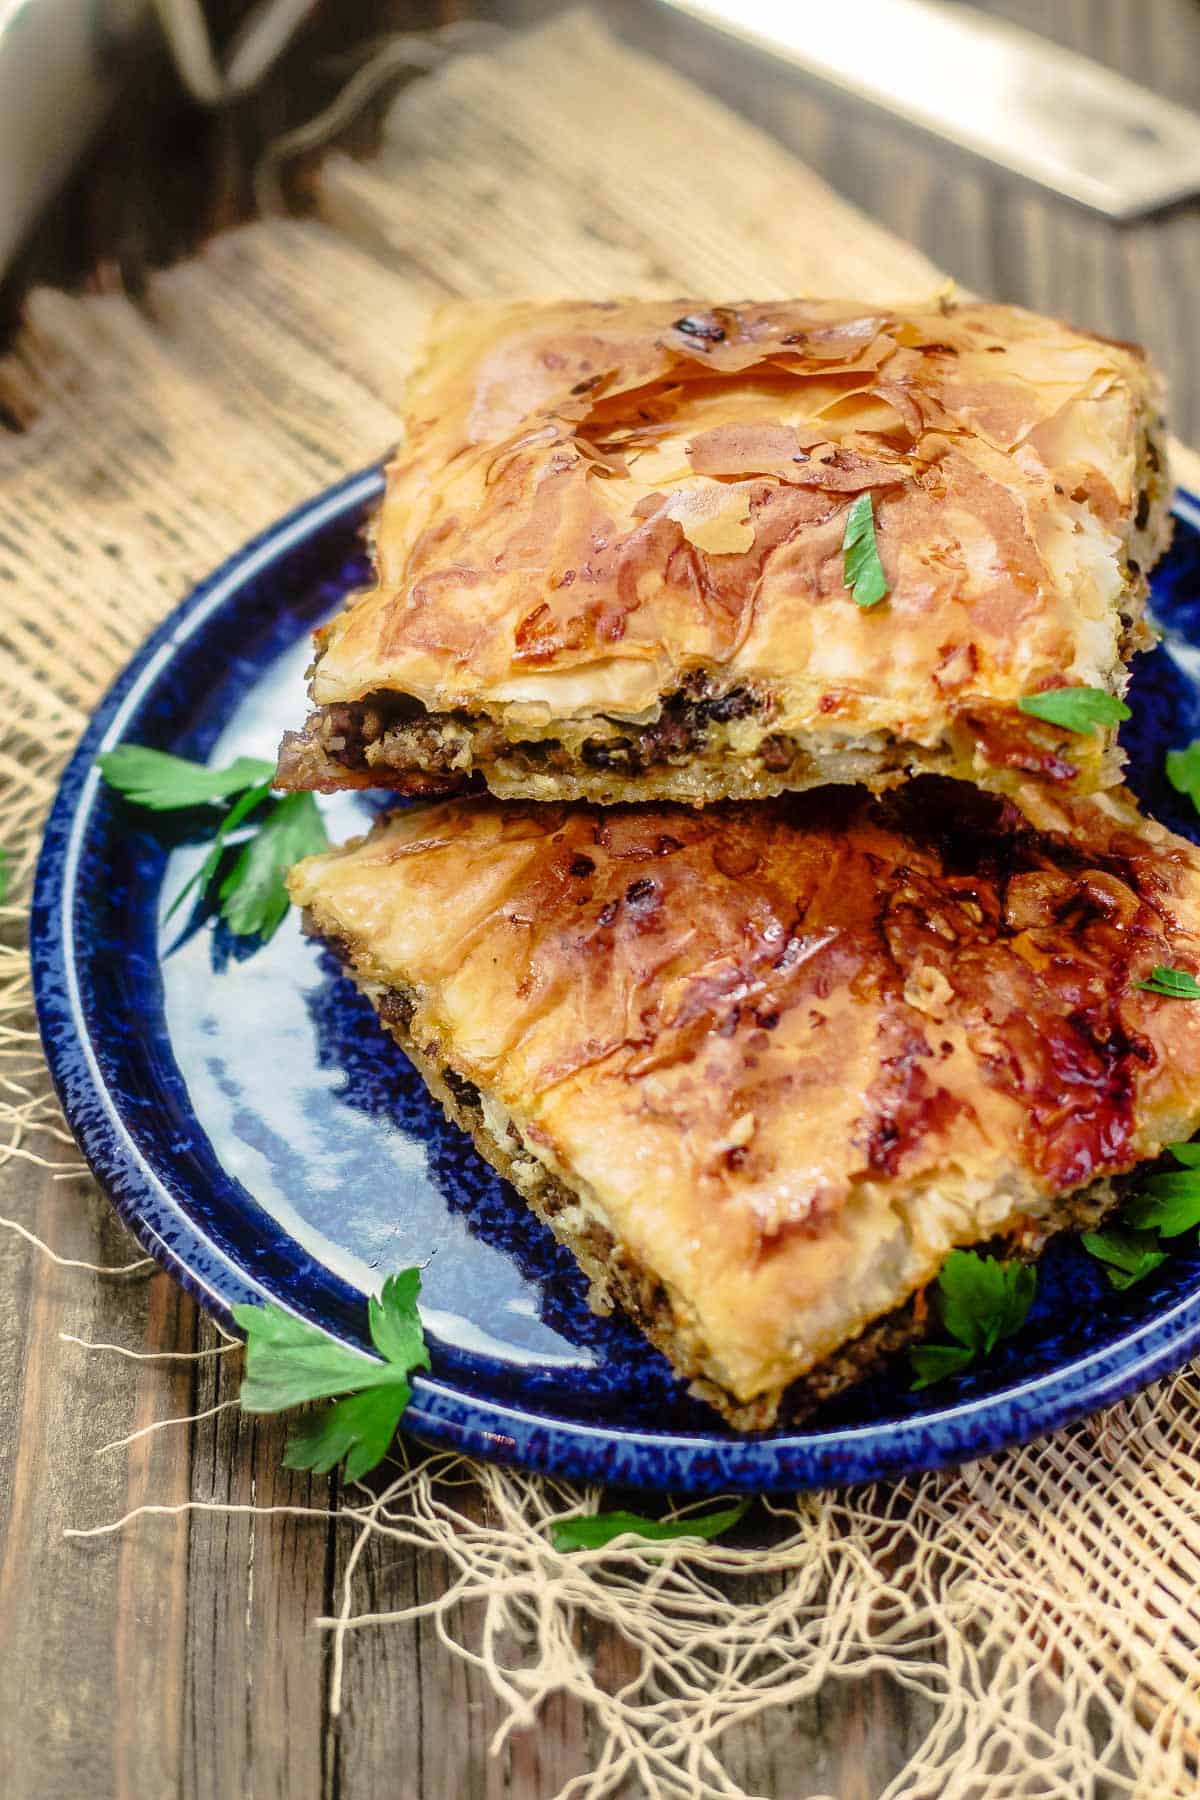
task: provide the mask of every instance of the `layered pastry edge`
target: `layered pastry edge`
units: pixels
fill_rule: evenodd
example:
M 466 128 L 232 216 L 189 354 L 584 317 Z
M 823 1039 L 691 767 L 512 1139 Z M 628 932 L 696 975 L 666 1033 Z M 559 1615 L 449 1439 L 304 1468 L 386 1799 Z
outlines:
M 786 644 L 757 658 L 743 645 L 728 656 L 667 653 L 656 691 L 630 688 L 628 661 L 616 667 L 623 704 L 604 705 L 605 680 L 555 639 L 541 663 L 509 645 L 506 665 L 487 679 L 460 665 L 465 684 L 455 696 L 454 655 L 394 648 L 415 629 L 404 594 L 422 591 L 409 553 L 386 545 L 412 535 L 401 517 L 407 499 L 430 509 L 426 539 L 440 530 L 438 502 L 412 488 L 422 455 L 419 424 L 416 445 L 394 464 L 378 527 L 382 545 L 380 583 L 322 633 L 312 675 L 315 706 L 303 730 L 286 735 L 278 768 L 281 786 L 322 790 L 374 786 L 416 796 L 487 788 L 505 798 L 619 801 L 672 799 L 698 805 L 721 799 L 754 799 L 831 783 L 864 783 L 877 791 L 916 773 L 939 773 L 1009 791 L 1030 775 L 1091 790 L 1118 782 L 1121 762 L 1112 729 L 1083 737 L 1021 714 L 1012 694 L 970 689 L 971 627 L 966 616 L 945 646 L 946 692 L 936 669 L 926 699 L 859 692 L 854 679 L 798 701 L 788 678 Z M 1109 353 L 1120 372 L 1134 461 L 1128 499 L 1095 498 L 1105 476 L 1077 461 L 1066 466 L 1086 477 L 1075 498 L 1057 481 L 1054 501 L 1067 531 L 1100 534 L 1073 554 L 1119 561 L 1111 629 L 1097 622 L 1064 639 L 1061 679 L 1123 693 L 1129 656 L 1152 641 L 1144 621 L 1148 573 L 1169 539 L 1171 493 L 1157 379 L 1140 358 L 1121 345 Z M 1008 308 L 962 309 L 996 325 L 997 347 L 1028 353 L 1030 330 L 1057 331 L 1069 357 L 1094 340 Z M 996 479 L 978 506 L 999 505 L 1007 466 L 1016 495 L 1032 493 L 1029 473 L 985 446 L 977 451 Z M 849 598 L 823 610 L 821 631 L 854 634 L 861 625 Z M 917 552 L 934 527 L 928 519 L 904 527 Z M 963 439 L 930 430 L 942 453 Z M 384 670 L 391 656 L 395 672 L 371 685 L 372 663 Z M 436 348 L 431 355 L 431 394 L 439 393 Z M 426 489 L 440 480 L 436 465 L 420 473 Z M 436 425 L 424 455 L 440 455 Z M 586 705 L 571 707 L 569 695 L 590 690 Z M 471 526 L 458 524 L 462 545 L 472 547 Z M 868 630 L 888 632 L 887 621 L 868 617 Z M 945 396 L 953 387 L 930 380 L 930 393 Z M 563 579 L 545 570 L 546 594 Z M 902 635 L 919 625 L 917 615 L 896 628 Z M 515 489 L 515 518 L 529 496 Z M 647 549 L 648 568 L 666 551 Z M 1120 549 L 1100 552 L 1100 539 Z

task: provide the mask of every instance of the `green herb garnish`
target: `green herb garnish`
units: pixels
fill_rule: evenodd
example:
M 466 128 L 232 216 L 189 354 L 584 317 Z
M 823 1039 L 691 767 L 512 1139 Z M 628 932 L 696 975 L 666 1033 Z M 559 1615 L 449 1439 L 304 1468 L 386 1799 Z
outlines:
M 1183 999 L 1200 999 L 1200 984 L 1193 975 L 1186 971 L 1160 965 L 1154 967 L 1150 977 L 1135 984 L 1138 989 L 1162 996 Z
M 1106 1265 L 1106 1273 L 1113 1287 L 1124 1290 L 1145 1277 L 1165 1261 L 1168 1253 L 1158 1247 L 1162 1238 L 1176 1237 L 1200 1223 L 1200 1143 L 1182 1142 L 1165 1146 L 1181 1168 L 1145 1176 L 1141 1188 L 1123 1208 L 1116 1223 L 1082 1235 L 1083 1246 Z
M 868 492 L 859 496 L 848 511 L 843 540 L 843 584 L 851 590 L 855 602 L 863 609 L 872 607 L 886 597 L 889 589 L 878 551 L 872 497 Z
M 97 757 L 97 765 L 105 782 L 125 795 L 134 804 L 156 811 L 182 810 L 224 800 L 244 790 L 263 784 L 269 789 L 275 766 L 259 759 L 240 757 L 223 769 L 216 769 L 144 746 L 125 745 Z
M 383 1361 L 376 1361 L 333 1340 L 321 1330 L 272 1303 L 234 1305 L 231 1311 L 246 1335 L 246 1363 L 239 1396 L 242 1409 L 250 1413 L 274 1413 L 313 1400 L 346 1395 L 323 1409 L 289 1438 L 283 1461 L 286 1467 L 324 1474 L 344 1459 L 346 1479 L 359 1480 L 385 1457 L 412 1391 L 407 1377 L 416 1369 L 430 1367 L 417 1305 L 420 1288 L 420 1271 L 412 1267 L 385 1280 L 381 1294 L 367 1303 L 371 1340 Z
M 997 1342 L 1021 1329 L 1036 1292 L 1037 1268 L 1016 1260 L 1000 1260 L 971 1251 L 955 1250 L 947 1257 L 937 1280 L 937 1304 L 942 1323 L 955 1343 L 916 1346 L 910 1353 L 914 1375 L 913 1390 L 920 1389 L 968 1367 L 978 1355 L 991 1353 Z
M 226 853 L 236 847 L 240 851 L 216 890 L 219 915 L 235 936 L 258 935 L 265 943 L 274 933 L 290 906 L 284 878 L 289 867 L 304 856 L 328 848 L 328 838 L 313 796 L 304 792 L 272 801 L 273 764 L 245 756 L 218 770 L 143 746 L 129 745 L 101 755 L 96 761 L 104 780 L 133 803 L 161 813 L 223 804 L 224 808 L 203 861 L 167 910 L 169 919 L 193 891 L 205 896 L 216 879 Z M 232 835 L 262 808 L 269 808 L 240 842 Z
M 916 1391 L 965 1370 L 975 1359 L 976 1351 L 963 1345 L 941 1344 L 921 1345 L 911 1348 L 910 1358 L 914 1379 L 910 1387 Z
M 1131 1229 L 1116 1223 L 1103 1229 L 1082 1234 L 1081 1241 L 1086 1250 L 1104 1264 L 1107 1277 L 1114 1289 L 1125 1290 L 1143 1279 L 1166 1260 L 1166 1253 L 1157 1248 L 1157 1240 L 1153 1232 Z
M 4 904 L 8 898 L 9 878 L 9 853 L 6 848 L 0 847 L 0 904 Z
M 1122 1216 L 1130 1225 L 1140 1229 L 1153 1229 L 1166 1238 L 1175 1237 L 1200 1224 L 1200 1170 L 1192 1168 L 1151 1175 L 1145 1179 L 1137 1194 L 1124 1210 Z
M 248 840 L 219 890 L 221 916 L 236 935 L 257 934 L 266 942 L 286 915 L 290 902 L 284 879 L 288 869 L 301 858 L 328 848 L 328 838 L 312 793 L 294 793 L 277 802 L 254 836 Z
M 1091 734 L 1098 726 L 1109 727 L 1131 717 L 1130 709 L 1116 696 L 1101 689 L 1086 686 L 1064 687 L 1021 697 L 1018 702 L 1019 709 L 1027 714 L 1081 735 Z
M 712 1540 L 732 1528 L 744 1515 L 751 1503 L 747 1498 L 728 1508 L 667 1521 L 657 1521 L 626 1511 L 574 1516 L 553 1526 L 553 1547 L 563 1552 L 604 1546 L 622 1535 L 631 1534 L 653 1541 L 675 1540 L 690 1537 Z
M 215 831 L 209 848 L 201 864 L 176 896 L 166 915 L 169 920 L 192 892 L 206 893 L 230 844 L 231 835 L 244 822 L 246 818 L 270 797 L 270 782 L 246 789 L 223 816 Z
M 1187 796 L 1200 810 L 1200 740 L 1194 740 L 1183 749 L 1173 749 L 1166 753 L 1165 768 L 1168 779 L 1176 791 Z

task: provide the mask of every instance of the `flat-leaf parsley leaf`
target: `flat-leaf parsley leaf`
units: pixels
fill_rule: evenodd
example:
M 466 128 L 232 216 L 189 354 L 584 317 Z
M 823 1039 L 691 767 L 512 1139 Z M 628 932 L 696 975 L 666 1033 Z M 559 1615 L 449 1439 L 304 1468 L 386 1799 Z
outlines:
M 889 590 L 878 550 L 871 493 L 864 493 L 855 500 L 848 512 L 843 539 L 843 580 L 858 605 L 865 609 L 873 606 L 885 598 Z
M 1013 1335 L 1023 1325 L 1036 1291 L 1037 1268 L 1017 1260 L 1000 1260 L 971 1251 L 955 1250 L 947 1257 L 937 1278 L 936 1295 L 939 1317 L 955 1344 L 917 1346 L 910 1352 L 917 1390 L 965 1368 L 980 1354 L 989 1354 L 999 1340 Z
M 166 917 L 171 918 L 191 893 L 207 895 L 229 850 L 239 852 L 219 884 L 216 898 L 219 915 L 235 936 L 257 935 L 267 942 L 287 913 L 289 902 L 284 877 L 294 861 L 328 847 L 328 839 L 313 795 L 305 793 L 272 800 L 273 764 L 244 756 L 219 770 L 143 746 L 125 745 L 96 759 L 103 778 L 133 803 L 157 812 L 192 809 L 209 804 L 226 804 L 200 865 L 171 904 Z M 248 832 L 236 841 L 233 834 L 249 821 Z M 249 818 L 264 808 L 260 819 Z
M 1184 1169 L 1151 1175 L 1144 1180 L 1136 1196 L 1123 1211 L 1122 1217 L 1133 1227 L 1155 1230 L 1166 1238 L 1175 1237 L 1200 1224 L 1200 1170 Z
M 259 759 L 240 757 L 223 769 L 217 769 L 144 746 L 126 744 L 97 757 L 97 765 L 106 783 L 126 796 L 132 803 L 157 812 L 190 808 L 229 798 L 245 789 L 265 783 L 268 789 L 275 770 L 272 764 Z
M 909 1353 L 914 1379 L 911 1386 L 914 1392 L 964 1370 L 974 1361 L 975 1352 L 966 1346 L 949 1344 L 916 1345 Z
M 710 1541 L 732 1528 L 744 1515 L 750 1504 L 749 1498 L 727 1508 L 666 1521 L 657 1521 L 626 1511 L 616 1511 L 591 1515 L 578 1515 L 553 1524 L 552 1533 L 553 1548 L 562 1552 L 601 1547 L 626 1534 L 654 1541 L 663 1541 L 695 1537 Z
M 284 1467 L 327 1475 L 343 1458 L 345 1479 L 356 1482 L 385 1459 L 412 1391 L 407 1383 L 398 1383 L 347 1397 L 322 1410 L 292 1431 L 282 1460 Z
M 1200 1142 L 1178 1142 L 1165 1147 L 1181 1168 L 1153 1173 L 1143 1179 L 1142 1186 L 1124 1206 L 1116 1222 L 1081 1236 L 1084 1247 L 1106 1265 L 1107 1278 L 1115 1288 L 1124 1289 L 1143 1279 L 1167 1259 L 1167 1252 L 1159 1247 L 1162 1239 L 1174 1237 L 1200 1224 Z
M 392 1275 L 386 1283 L 381 1297 L 371 1296 L 368 1301 L 368 1321 L 371 1338 L 381 1355 L 392 1364 L 407 1364 L 410 1368 L 429 1366 L 417 1304 L 421 1285 L 420 1270 L 414 1267 Z
M 244 1412 L 276 1413 L 307 1401 L 347 1395 L 319 1411 L 289 1438 L 283 1465 L 324 1474 L 344 1459 L 346 1479 L 358 1480 L 384 1458 L 412 1392 L 408 1378 L 414 1369 L 429 1366 L 417 1305 L 420 1288 L 420 1271 L 411 1268 L 386 1279 L 379 1297 L 369 1302 L 368 1321 L 372 1342 L 384 1361 L 377 1361 L 335 1341 L 318 1328 L 270 1303 L 234 1305 L 233 1316 L 246 1334 L 246 1364 L 239 1399 Z
M 1194 740 L 1182 749 L 1172 749 L 1166 753 L 1165 766 L 1168 779 L 1176 791 L 1191 798 L 1194 804 L 1200 810 L 1200 740 Z
M 1160 996 L 1184 999 L 1200 999 L 1200 984 L 1190 972 L 1159 965 L 1154 967 L 1149 978 L 1136 983 L 1137 988 Z
M 279 801 L 241 851 L 219 888 L 220 914 L 236 935 L 256 934 L 268 940 L 286 914 L 290 903 L 284 879 L 288 869 L 303 857 L 328 847 L 328 838 L 312 793 L 295 793 Z
M 1021 697 L 1018 702 L 1019 709 L 1024 713 L 1081 735 L 1091 734 L 1097 726 L 1110 726 L 1130 718 L 1130 709 L 1118 697 L 1101 689 L 1085 686 L 1065 686 Z
M 1087 1251 L 1105 1265 L 1105 1272 L 1112 1288 L 1125 1290 L 1146 1277 L 1166 1259 L 1166 1253 L 1156 1248 L 1157 1240 L 1152 1232 L 1129 1229 L 1119 1225 L 1112 1225 L 1099 1230 L 1082 1234 L 1082 1243 Z
M 231 835 L 247 817 L 270 797 L 270 782 L 246 789 L 221 819 L 203 861 L 176 896 L 165 916 L 170 920 L 192 892 L 206 893 L 230 844 Z
M 943 1322 L 953 1339 L 976 1351 L 990 1352 L 1001 1338 L 1010 1336 L 1023 1324 L 1037 1284 L 1034 1266 L 1015 1260 L 1002 1261 L 970 1251 L 957 1250 L 950 1253 L 938 1277 L 939 1307 Z

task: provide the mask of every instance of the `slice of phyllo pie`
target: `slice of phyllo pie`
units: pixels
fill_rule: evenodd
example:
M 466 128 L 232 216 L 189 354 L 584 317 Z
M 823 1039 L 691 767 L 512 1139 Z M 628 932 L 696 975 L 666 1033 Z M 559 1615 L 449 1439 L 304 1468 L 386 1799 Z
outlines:
M 740 807 L 502 805 L 485 796 L 405 808 L 357 842 L 298 864 L 288 884 L 310 931 L 330 944 L 444 1107 L 579 1260 L 598 1308 L 620 1305 L 734 1426 L 760 1428 L 833 1392 L 924 1327 L 923 1292 L 955 1247 L 997 1245 L 1033 1257 L 1051 1232 L 1093 1223 L 1112 1202 L 1111 1180 L 1200 1126 L 1200 1002 L 1185 997 L 1200 970 L 1200 851 L 1139 816 L 1120 791 L 1083 802 L 1035 786 L 1011 802 L 937 778 L 916 780 L 881 798 L 847 786 Z
M 282 747 L 278 779 L 288 788 L 383 787 L 414 795 L 482 788 L 516 798 L 710 802 L 855 781 L 881 790 L 911 773 L 940 772 L 1005 790 L 1031 774 L 1082 791 L 1113 784 L 1120 770 L 1114 741 L 1129 654 L 1143 643 L 1146 576 L 1169 533 L 1159 383 L 1141 352 L 1009 306 L 942 302 L 903 310 L 853 302 L 803 300 L 754 304 L 612 302 L 451 306 L 437 317 L 407 399 L 407 428 L 375 524 L 375 585 L 318 634 L 310 718 Z

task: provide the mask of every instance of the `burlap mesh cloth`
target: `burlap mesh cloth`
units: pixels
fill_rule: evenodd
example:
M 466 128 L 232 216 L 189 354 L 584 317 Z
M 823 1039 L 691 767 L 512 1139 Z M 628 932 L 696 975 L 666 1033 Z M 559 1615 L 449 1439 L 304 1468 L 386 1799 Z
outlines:
M 0 380 L 0 517 L 0 840 L 12 859 L 0 1017 L 0 1161 L 67 1155 L 31 1028 L 25 955 L 14 947 L 42 818 L 63 763 L 110 678 L 187 586 L 287 508 L 383 452 L 396 437 L 407 356 L 427 302 L 444 293 L 847 293 L 896 299 L 928 295 L 941 279 L 925 260 L 852 212 L 778 148 L 669 73 L 619 48 L 586 18 L 571 14 L 536 35 L 456 58 L 403 93 L 374 163 L 329 157 L 320 188 L 320 222 L 265 222 L 235 233 L 155 281 L 145 304 L 40 292 Z M 766 1546 L 558 1558 L 547 1549 L 546 1518 L 575 1501 L 558 1486 L 492 1470 L 455 1472 L 485 1485 L 493 1527 L 466 1522 L 416 1457 L 363 1525 L 449 1554 L 452 1580 L 440 1613 L 447 1638 L 482 1663 L 518 1726 L 557 1688 L 593 1707 L 606 1749 L 573 1793 L 740 1794 L 721 1766 L 721 1734 L 760 1710 L 800 1701 L 827 1682 L 882 1671 L 923 1696 L 933 1725 L 887 1796 L 1171 1796 L 1197 1793 L 1200 1453 L 1193 1372 L 1051 1440 L 956 1472 L 887 1487 L 803 1498 L 761 1529 Z M 582 1613 L 618 1624 L 642 1655 L 641 1681 L 615 1695 L 596 1684 L 573 1627 Z M 20 1220 L 20 1180 L 10 1180 L 2 1211 Z M 462 1599 L 480 1600 L 474 1629 L 455 1622 Z M 349 1587 L 341 1626 L 355 1624 Z

